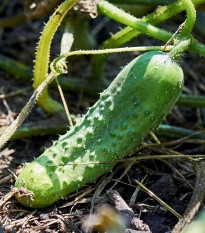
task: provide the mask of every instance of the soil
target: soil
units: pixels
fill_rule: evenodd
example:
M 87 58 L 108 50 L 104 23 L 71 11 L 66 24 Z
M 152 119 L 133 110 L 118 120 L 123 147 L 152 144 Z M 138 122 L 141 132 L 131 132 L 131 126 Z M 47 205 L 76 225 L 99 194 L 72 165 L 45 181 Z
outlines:
M 139 181 L 180 215 L 182 216 L 192 196 L 196 181 L 196 162 L 183 158 L 177 158 L 161 159 L 127 160 L 118 164 L 113 171 L 100 178 L 93 184 L 89 184 L 83 187 L 79 191 L 64 198 L 47 208 L 41 209 L 29 209 L 18 203 L 14 196 L 15 192 L 14 186 L 16 177 L 19 173 L 24 163 L 32 161 L 34 157 L 38 157 L 46 148 L 52 145 L 52 141 L 58 138 L 58 132 L 52 135 L 29 137 L 10 141 L 0 150 L 0 232 L 110 232 L 106 227 L 115 225 L 117 232 L 170 233 L 179 220 L 166 206 L 159 203 L 154 196 L 140 189 L 135 180 Z M 35 53 L 37 43 L 44 24 L 49 19 L 50 13 L 46 13 L 41 18 L 34 20 L 28 20 L 24 23 L 13 28 L 0 29 L 0 53 L 33 68 Z M 10 125 L 18 115 L 31 96 L 32 90 L 32 82 L 24 80 L 1 69 L 0 74 L 0 127 L 5 127 Z M 204 154 L 203 141 L 197 140 L 193 141 L 180 138 L 175 144 L 171 144 L 173 138 L 161 137 L 157 139 L 152 135 L 148 135 L 140 145 L 144 147 L 133 156 L 175 154 Z M 185 73 L 185 87 L 183 92 L 187 94 L 203 95 L 205 90 L 204 71 L 204 58 L 192 53 L 186 53 L 181 59 L 180 63 Z M 163 123 L 194 129 L 198 131 L 203 130 L 204 126 L 205 113 L 204 109 L 175 107 Z M 64 92 L 71 114 L 78 115 L 86 113 L 88 107 L 93 105 L 98 97 L 89 96 L 82 88 L 76 93 Z M 95 34 L 96 48 L 107 38 L 112 34 L 118 31 L 123 26 L 100 15 L 98 18 L 89 20 L 91 34 L 100 25 L 101 29 Z M 139 53 L 130 53 L 114 54 L 109 57 L 104 69 L 107 78 L 111 80 L 118 74 L 119 70 Z M 69 77 L 77 77 L 83 80 L 91 75 L 90 56 L 83 56 L 69 60 Z M 19 0 L 8 1 L 6 6 L 0 12 L 0 18 L 9 18 L 23 11 L 23 3 Z M 125 46 L 162 45 L 162 43 L 146 36 L 139 36 Z M 51 117 L 36 105 L 25 122 L 38 122 L 43 119 L 47 119 Z M 161 26 L 174 32 L 183 21 L 184 15 L 182 14 L 160 25 Z M 61 35 L 60 29 L 54 39 L 51 52 L 51 59 L 58 55 Z M 58 90 L 50 89 L 50 94 L 60 101 Z M 195 31 L 200 41 L 204 42 L 205 38 Z M 158 140 L 162 143 L 171 143 L 164 146 L 156 146 Z M 154 146 L 146 146 L 152 144 Z

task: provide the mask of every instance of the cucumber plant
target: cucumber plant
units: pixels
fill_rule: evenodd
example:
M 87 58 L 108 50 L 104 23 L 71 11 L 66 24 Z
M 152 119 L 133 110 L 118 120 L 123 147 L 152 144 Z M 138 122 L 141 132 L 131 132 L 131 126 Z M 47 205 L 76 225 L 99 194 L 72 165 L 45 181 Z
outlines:
M 189 49 L 197 49 L 204 52 L 199 43 L 195 41 L 191 34 L 192 29 L 195 23 L 196 13 L 191 0 L 181 0 L 179 5 L 184 4 L 184 7 L 187 11 L 187 18 L 179 35 L 174 38 L 175 34 L 166 31 L 149 24 L 146 20 L 137 20 L 108 3 L 104 1 L 100 1 L 98 5 L 101 12 L 142 32 L 167 42 L 174 41 L 174 46 L 166 46 L 160 47 L 162 51 L 153 51 L 145 53 L 127 64 L 107 89 L 101 94 L 98 102 L 83 116 L 81 120 L 64 135 L 54 142 L 52 147 L 45 150 L 45 152 L 31 163 L 25 164 L 16 182 L 16 187 L 20 188 L 24 187 L 33 193 L 31 196 L 16 195 L 17 199 L 26 206 L 36 208 L 40 208 L 52 205 L 56 201 L 72 192 L 77 190 L 86 183 L 94 181 L 101 175 L 111 170 L 118 160 L 124 157 L 133 154 L 139 144 L 148 133 L 156 128 L 164 118 L 171 110 L 181 93 L 184 81 L 183 72 L 177 62 L 178 59 L 183 52 Z M 50 19 L 43 32 L 38 46 L 34 74 L 34 89 L 38 88 L 41 83 L 45 80 L 48 70 L 50 45 L 54 34 L 63 18 L 70 8 L 76 4 L 79 0 L 65 0 L 58 8 Z M 63 59 L 71 55 L 88 54 L 98 54 L 125 51 L 130 51 L 128 47 L 123 49 L 108 49 L 96 51 L 76 51 L 61 55 L 51 63 L 51 68 L 53 79 L 65 71 L 66 66 Z M 48 95 L 47 89 L 45 90 L 39 100 L 39 104 L 50 114 L 62 111 L 62 106 L 58 103 L 53 101 Z M 159 49 L 159 47 L 150 47 L 143 50 L 154 50 Z M 164 50 L 172 50 L 166 54 Z M 161 20 L 156 20 L 155 24 Z M 134 50 L 140 50 L 138 47 Z M 117 19 L 121 16 L 121 20 Z

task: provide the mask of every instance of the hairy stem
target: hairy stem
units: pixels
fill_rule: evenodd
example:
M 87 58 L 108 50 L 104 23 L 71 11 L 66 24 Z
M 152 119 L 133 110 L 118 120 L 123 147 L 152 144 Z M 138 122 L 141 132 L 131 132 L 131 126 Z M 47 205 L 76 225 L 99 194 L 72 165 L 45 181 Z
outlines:
M 181 1 L 178 1 L 163 7 L 148 15 L 142 19 L 145 22 L 153 24 L 151 25 L 156 25 L 159 23 L 168 19 L 186 9 L 185 8 L 185 7 Z M 130 27 L 126 27 L 120 31 L 104 42 L 100 48 L 114 48 L 122 46 L 124 44 L 140 34 L 141 32 L 138 31 Z M 108 55 L 100 56 L 102 55 L 97 55 L 92 58 L 92 64 L 93 76 L 95 77 L 99 77 L 103 76 L 103 65 L 107 59 Z M 205 0 L 193 0 L 193 4 L 198 5 L 205 2 Z M 200 54 L 205 53 L 205 51 L 202 47 L 198 46 L 198 51 Z
M 63 62 L 64 59 L 70 56 L 77 55 L 91 55 L 98 54 L 117 53 L 121 52 L 140 51 L 147 51 L 160 50 L 164 47 L 162 46 L 140 46 L 138 47 L 133 47 L 117 48 L 111 49 L 93 50 L 86 50 L 72 51 L 66 54 L 64 54 L 58 57 L 51 63 L 50 68 L 54 75 L 55 74 L 57 76 L 65 72 Z M 167 46 L 166 50 L 169 51 L 174 47 L 172 46 Z
M 51 17 L 46 25 L 44 29 L 38 45 L 36 57 L 36 59 L 34 71 L 34 81 L 33 85 L 34 87 L 34 91 L 46 78 L 46 77 L 48 70 L 49 57 L 50 53 L 51 42 L 54 35 L 56 31 L 62 20 L 66 14 L 76 3 L 80 1 L 81 0 L 65 0 L 57 9 Z M 42 93 L 42 94 L 39 98 L 38 103 L 45 111 L 51 114 L 54 114 L 60 112 L 58 111 L 63 111 L 63 109 L 62 105 L 55 101 L 49 96 L 48 91 L 46 88 Z
M 179 42 L 171 51 L 170 53 L 169 51 L 169 55 L 172 59 L 173 60 L 177 61 L 180 57 L 183 52 L 188 49 L 189 45 L 190 45 L 191 41 L 190 39 L 185 38 Z
M 196 41 L 195 39 L 194 41 L 190 46 L 189 50 L 199 54 L 200 55 L 205 56 L 205 45 Z M 193 41 L 193 39 L 191 40 Z
M 135 18 L 137 17 L 132 16 L 124 11 L 120 9 L 108 2 L 101 0 L 98 5 L 98 10 L 99 8 L 100 12 L 109 17 L 121 23 L 129 26 L 152 37 L 165 41 L 169 40 L 172 35 L 172 33 L 170 33 L 167 31 L 156 27 L 142 20 Z
M 186 36 L 190 35 L 195 24 L 196 20 L 196 11 L 194 6 L 192 2 L 192 0 L 181 0 L 185 7 L 186 7 L 187 15 L 187 20 L 186 18 L 185 24 L 181 32 L 182 37 L 183 36 L 186 35 Z

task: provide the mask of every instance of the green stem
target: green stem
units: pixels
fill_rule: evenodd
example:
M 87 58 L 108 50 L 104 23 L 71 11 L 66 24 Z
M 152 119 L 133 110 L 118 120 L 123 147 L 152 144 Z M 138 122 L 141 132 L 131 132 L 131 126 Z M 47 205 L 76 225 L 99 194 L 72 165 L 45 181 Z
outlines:
M 98 5 L 100 11 L 107 16 L 119 22 L 127 25 L 135 29 L 153 37 L 161 40 L 166 42 L 172 37 L 173 33 L 171 33 L 165 30 L 158 28 L 140 20 L 121 10 L 106 1 L 101 1 Z M 190 33 L 195 23 L 196 15 L 195 9 L 191 1 L 192 0 L 189 0 L 184 4 L 186 8 L 187 12 L 187 18 L 185 22 L 185 24 L 182 30 L 181 36 L 185 37 L 185 35 L 190 36 Z M 182 53 L 187 49 L 190 44 L 191 40 L 183 38 L 174 49 L 174 50 L 170 52 L 170 56 L 175 60 L 177 60 Z M 183 4 L 185 0 L 182 0 Z
M 0 28 L 14 28 L 14 27 L 19 25 L 20 24 L 24 23 L 28 18 L 27 18 L 26 14 L 22 13 L 20 13 L 17 15 L 9 18 L 1 19 L 0 22 Z
M 140 5 L 132 4 L 134 5 L 128 4 L 115 4 L 115 7 L 116 5 L 119 9 L 123 9 L 126 13 L 127 12 L 132 15 L 136 17 L 144 17 L 144 15 L 148 15 L 146 14 L 153 10 L 153 6 L 151 5 Z
M 74 39 L 72 47 L 72 50 L 89 49 L 96 47 L 96 43 L 94 38 L 89 31 L 88 22 L 88 20 L 81 17 L 78 13 L 73 13 L 72 11 L 72 14 L 68 15 L 64 21 L 63 25 L 61 26 L 67 25 L 68 31 L 73 34 Z
M 193 42 L 192 43 L 189 48 L 189 50 L 199 54 L 200 55 L 205 56 L 205 45 L 196 41 L 194 38 L 194 40 L 192 38 L 192 42 L 193 40 L 195 42 Z
M 183 107 L 200 108 L 205 108 L 205 96 L 201 96 L 187 95 L 182 94 L 178 100 L 176 104 L 178 106 Z
M 173 60 L 177 61 L 180 57 L 183 52 L 188 49 L 189 46 L 191 42 L 191 40 L 189 39 L 184 38 L 184 39 L 179 42 L 169 53 L 169 55 L 172 59 Z
M 150 36 L 161 40 L 166 42 L 167 41 L 170 39 L 173 34 L 167 31 L 156 27 L 142 20 L 135 18 L 137 17 L 132 16 L 124 11 L 120 9 L 108 2 L 103 0 L 99 2 L 98 7 L 99 11 L 110 18 L 114 19 L 114 20 L 131 27 Z
M 113 5 L 105 1 L 101 1 L 98 5 L 99 11 L 100 11 L 107 16 L 119 22 L 127 25 L 137 30 L 153 37 L 161 40 L 165 42 L 167 42 L 173 35 L 173 33 L 167 31 L 154 26 L 146 22 L 144 22 L 144 19 L 138 19 L 135 17 L 130 15 L 122 10 L 119 9 Z M 187 12 L 187 19 L 180 35 L 180 38 L 187 36 L 190 37 L 190 42 L 188 41 L 186 42 L 184 41 L 188 39 L 185 38 L 181 39 L 185 42 L 181 43 L 180 43 L 173 52 L 173 58 L 177 59 L 177 54 L 180 55 L 184 51 L 188 49 L 188 48 L 191 41 L 193 44 L 192 48 L 191 46 L 192 51 L 196 51 L 197 52 L 201 55 L 205 55 L 205 46 L 197 42 L 190 34 L 192 30 L 195 23 L 196 15 L 195 9 L 191 1 L 192 0 L 188 0 L 185 5 Z M 105 55 L 101 58 L 104 59 Z M 97 68 L 100 70 L 98 65 Z
M 61 134 L 65 133 L 68 129 L 68 124 L 67 120 L 56 115 L 47 119 L 41 120 L 37 122 L 28 122 L 23 125 L 17 129 L 17 131 L 12 135 L 11 140 L 21 139 L 21 138 L 37 136 L 42 135 L 52 135 Z M 197 133 L 197 131 L 176 126 L 172 126 L 163 124 L 161 124 L 155 132 L 157 136 L 165 138 L 170 138 L 175 139 L 184 137 L 189 135 L 193 135 L 192 138 L 195 139 L 205 139 L 205 133 L 201 132 Z M 4 127 L 0 128 L 0 136 L 3 135 L 4 131 L 9 127 Z M 79 119 L 73 116 L 72 117 L 73 122 L 75 122 Z
M 198 133 L 194 130 L 183 128 L 184 127 L 173 126 L 161 124 L 156 131 L 157 136 L 163 137 L 174 138 L 181 138 L 186 136 L 191 135 L 193 134 L 193 138 L 198 139 L 205 139 L 205 134 L 200 132 Z
M 21 139 L 21 138 L 38 136 L 41 135 L 41 136 L 46 135 L 52 135 L 61 134 L 65 133 L 68 129 L 68 121 L 58 115 L 55 115 L 51 117 L 50 118 L 41 120 L 36 122 L 28 122 L 24 124 L 16 130 L 16 132 L 12 135 L 11 140 Z M 3 135 L 4 131 L 9 127 L 1 127 L 0 130 L 0 136 Z M 76 118 L 72 116 L 72 121 L 75 122 L 76 122 Z
M 9 58 L 6 56 L 2 54 L 0 54 L 0 68 L 8 73 L 21 78 L 25 80 L 31 80 L 32 76 L 33 78 L 32 70 L 27 66 L 21 63 L 16 61 L 13 59 Z
M 184 26 L 181 32 L 181 35 L 184 36 L 189 36 L 191 33 L 195 24 L 196 20 L 196 11 L 194 6 L 192 2 L 192 0 L 181 0 L 186 8 L 187 14 L 187 18 L 185 22 Z
M 178 1 L 163 7 L 148 15 L 142 19 L 145 22 L 153 24 L 151 25 L 156 25 L 159 23 L 168 19 L 186 9 L 185 8 L 185 7 L 181 1 Z M 115 34 L 110 38 L 103 43 L 103 45 L 99 48 L 114 48 L 122 46 L 124 44 L 140 34 L 141 32 L 137 31 L 131 27 L 127 27 Z M 92 58 L 92 63 L 91 61 L 94 77 L 102 77 L 103 75 L 103 65 L 107 59 L 108 55 L 104 55 L 104 56 L 97 55 Z M 193 0 L 193 4 L 198 5 L 205 2 L 205 0 Z M 205 50 L 202 48 L 198 46 L 198 52 L 202 54 Z
M 80 1 L 81 0 L 65 0 L 57 9 L 51 17 L 46 25 L 44 29 L 38 45 L 36 57 L 36 59 L 34 71 L 34 81 L 33 85 L 34 87 L 34 91 L 46 78 L 46 77 L 48 70 L 49 57 L 50 53 L 51 42 L 54 35 L 56 31 L 62 20 L 67 13 L 76 3 Z M 49 90 L 45 89 L 40 97 L 38 101 L 38 104 L 47 112 L 51 114 L 54 114 L 59 112 L 64 111 L 63 106 L 56 101 L 55 101 L 49 96 L 48 91 Z
M 191 33 L 195 24 L 196 20 L 196 13 L 192 0 L 181 0 L 184 5 L 186 8 L 187 13 L 187 17 L 181 32 L 179 36 L 180 41 L 179 42 L 169 54 L 172 59 L 174 60 L 178 60 L 183 52 L 186 50 L 187 50 L 191 43 Z

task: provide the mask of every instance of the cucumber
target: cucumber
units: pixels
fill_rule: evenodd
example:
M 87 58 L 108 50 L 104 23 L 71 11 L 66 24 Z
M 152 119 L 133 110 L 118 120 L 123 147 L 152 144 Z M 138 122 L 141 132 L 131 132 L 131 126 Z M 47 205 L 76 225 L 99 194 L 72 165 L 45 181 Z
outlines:
M 118 160 L 130 155 L 134 152 L 139 144 L 150 131 L 155 129 L 170 111 L 180 95 L 183 85 L 183 72 L 179 65 L 171 60 L 168 54 L 157 51 L 152 51 L 144 54 L 138 57 L 125 66 L 108 88 L 101 94 L 99 100 L 89 110 L 74 127 L 64 135 L 59 137 L 59 140 L 54 142 L 52 147 L 48 148 L 40 157 L 36 158 L 33 162 L 25 164 L 16 182 L 15 186 L 19 188 L 24 187 L 34 194 L 31 196 L 16 195 L 19 202 L 26 206 L 36 208 L 43 208 L 51 205 L 56 201 L 72 192 L 77 190 L 87 183 L 95 181 L 98 177 L 107 172 L 111 171 L 114 166 L 117 162 L 107 163 L 105 162 Z

